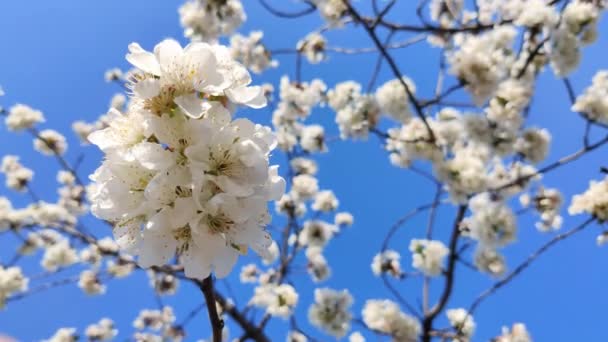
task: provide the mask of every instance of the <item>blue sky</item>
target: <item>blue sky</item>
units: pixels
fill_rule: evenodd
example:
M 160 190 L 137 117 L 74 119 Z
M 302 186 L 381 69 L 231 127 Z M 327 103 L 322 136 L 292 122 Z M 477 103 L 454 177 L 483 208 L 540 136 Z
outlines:
M 43 127 L 65 132 L 70 142 L 67 158 L 74 162 L 83 151 L 87 154 L 79 173 L 85 177 L 98 166 L 101 155 L 94 147 L 80 147 L 70 130 L 71 123 L 78 119 L 91 121 L 106 111 L 111 96 L 120 90 L 117 85 L 104 83 L 103 72 L 112 67 L 128 68 L 124 57 L 129 43 L 135 41 L 150 49 L 163 38 L 173 37 L 184 43 L 177 13 L 178 2 L 133 0 L 123 1 L 30 0 L 0 2 L 0 12 L 5 14 L 0 22 L 0 44 L 3 48 L 0 82 L 7 94 L 0 101 L 0 105 L 8 107 L 15 103 L 24 103 L 43 111 L 47 120 Z M 433 185 L 406 170 L 392 168 L 379 140 L 372 136 L 367 142 L 333 142 L 329 153 L 318 156 L 320 186 L 334 190 L 340 201 L 340 209 L 353 212 L 356 224 L 329 245 L 326 255 L 333 268 L 333 278 L 320 285 L 336 289 L 349 288 L 355 297 L 354 314 L 358 317 L 366 298 L 390 298 L 380 279 L 373 277 L 369 266 L 391 224 L 413 207 L 432 201 Z M 601 228 L 595 226 L 546 254 L 517 280 L 483 304 L 475 316 L 478 326 L 473 341 L 485 341 L 499 333 L 502 326 L 525 321 L 536 341 L 607 341 L 608 333 L 603 328 L 608 300 L 603 294 L 608 277 L 605 268 L 608 250 L 595 247 L 595 237 Z M 123 340 L 132 331 L 131 324 L 141 307 L 157 308 L 146 277 L 141 273 L 126 280 L 112 280 L 104 297 L 87 297 L 75 286 L 63 287 L 29 297 L 0 312 L 0 331 L 27 342 L 51 336 L 57 328 L 64 326 L 83 328 L 105 316 L 115 319 Z M 580 148 L 584 125 L 571 110 L 563 84 L 549 71 L 540 76 L 529 123 L 549 129 L 554 138 L 548 162 Z M 293 47 L 296 41 L 322 23 L 316 14 L 295 21 L 273 18 L 254 1 L 243 1 L 249 17 L 241 32 L 260 29 L 265 32 L 264 42 L 272 49 Z M 54 160 L 34 153 L 29 136 L 10 134 L 0 125 L 0 155 L 20 154 L 24 164 L 36 171 L 33 186 L 45 200 L 55 200 L 55 175 L 58 168 Z M 377 57 L 373 54 L 351 56 L 332 54 L 328 62 L 315 66 L 304 64 L 303 80 L 321 77 L 329 86 L 351 78 L 366 84 Z M 429 98 L 434 90 L 439 51 L 423 44 L 393 53 L 403 73 L 415 80 L 419 94 Z M 600 178 L 599 166 L 606 166 L 607 154 L 604 148 L 543 178 L 546 186 L 562 188 L 566 198 L 585 189 L 589 179 Z M 585 50 L 582 67 L 570 77 L 577 93 L 587 86 L 596 70 L 608 68 L 606 24 L 601 23 L 599 42 Z M 503 250 L 512 268 L 550 237 L 535 230 L 534 218 L 522 217 L 517 242 Z M 492 279 L 460 267 L 455 290 L 448 307 L 467 307 L 479 293 L 493 283 Z M 315 287 L 305 274 L 296 274 L 291 280 L 301 292 L 298 319 L 301 326 L 321 340 L 328 338 L 306 322 L 306 313 Z M 408 243 L 412 237 L 422 237 L 427 217 L 420 215 L 408 223 L 393 240 L 391 247 L 402 252 L 404 267 L 409 267 Z M 192 308 L 202 303 L 201 293 L 183 282 L 180 295 L 164 300 L 175 307 L 179 323 Z M 361 28 L 332 32 L 327 37 L 331 46 L 368 47 L 373 45 Z M 280 68 L 253 77 L 255 83 L 270 82 L 277 85 L 282 74 L 294 75 L 294 56 L 279 56 Z M 451 228 L 455 210 L 447 207 L 440 209 L 436 226 L 437 237 L 445 239 Z M 333 113 L 326 108 L 315 109 L 309 122 L 323 122 L 332 137 L 337 135 Z M 190 323 L 188 340 L 207 337 L 209 330 L 205 312 Z M 416 304 L 420 286 L 415 280 L 395 284 L 409 301 Z M 286 322 L 273 319 L 269 333 L 272 340 L 284 341 Z M 0 258 L 6 258 L 15 249 L 15 240 L 5 234 L 0 236 Z M 254 290 L 249 286 L 241 286 L 231 277 L 237 303 L 243 303 Z M 242 114 L 258 122 L 269 123 L 270 110 L 243 110 Z M 10 197 L 16 206 L 27 205 L 28 197 L 1 188 L 0 194 Z M 84 222 L 99 236 L 110 234 L 107 227 L 89 218 Z M 37 258 L 32 258 L 23 263 L 28 274 L 41 273 Z M 568 217 L 565 212 L 564 230 L 584 221 L 584 217 Z M 382 83 L 393 77 L 385 66 L 378 80 Z M 411 12 L 411 4 L 400 4 L 399 16 Z M 277 152 L 273 158 L 276 163 L 284 164 L 285 156 Z M 225 293 L 226 289 L 220 281 L 218 288 Z M 435 283 L 433 294 L 439 289 L 440 282 Z M 400 34 L 395 41 L 408 37 Z M 446 323 L 442 316 L 439 325 Z M 238 266 L 233 273 L 238 277 Z

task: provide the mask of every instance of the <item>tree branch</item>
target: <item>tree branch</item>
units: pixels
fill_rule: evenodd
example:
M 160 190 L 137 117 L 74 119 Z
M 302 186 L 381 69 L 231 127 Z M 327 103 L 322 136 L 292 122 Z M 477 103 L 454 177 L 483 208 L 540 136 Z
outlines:
M 222 332 L 224 325 L 223 320 L 219 317 L 216 304 L 215 293 L 213 286 L 213 282 L 212 275 L 210 275 L 201 282 L 196 282 L 199 287 L 203 293 L 206 301 L 208 313 L 212 329 L 213 337 L 213 342 L 222 342 Z

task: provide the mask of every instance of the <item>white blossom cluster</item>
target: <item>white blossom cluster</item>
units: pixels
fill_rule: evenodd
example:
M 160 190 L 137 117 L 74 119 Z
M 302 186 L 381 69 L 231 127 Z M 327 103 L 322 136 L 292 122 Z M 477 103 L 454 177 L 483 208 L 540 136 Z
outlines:
M 438 22 L 441 27 L 449 27 L 453 25 L 460 17 L 462 13 L 464 2 L 463 0 L 432 0 L 429 5 L 429 9 L 430 15 L 431 20 Z
M 510 330 L 508 327 L 503 327 L 502 334 L 494 339 L 494 341 L 499 342 L 531 342 L 533 341 L 526 327 L 523 323 L 514 323 Z
M 572 108 L 573 111 L 581 113 L 587 118 L 592 121 L 608 125 L 608 70 L 603 70 L 597 72 L 592 81 L 592 85 L 585 90 L 584 93 L 578 96 Z
M 458 48 L 446 55 L 451 66 L 450 72 L 463 82 L 473 97 L 476 104 L 481 105 L 495 92 L 501 80 L 509 74 L 510 67 L 513 62 L 513 44 L 517 31 L 511 26 L 504 25 L 479 35 L 460 35 L 455 38 L 455 43 Z
M 341 22 L 340 21 L 347 12 L 348 10 L 347 6 L 344 4 L 343 0 L 312 0 L 311 2 L 314 4 L 322 18 L 331 26 L 339 26 Z
M 280 100 L 273 114 L 272 120 L 277 136 L 278 144 L 279 148 L 285 151 L 292 151 L 299 143 L 303 149 L 310 152 L 316 152 L 326 150 L 324 131 L 323 127 L 317 125 L 307 126 L 302 123 L 311 113 L 313 108 L 321 103 L 324 99 L 326 88 L 325 83 L 320 80 L 316 79 L 310 82 L 291 82 L 287 76 L 282 76 L 280 83 Z
M 231 120 L 231 113 L 239 104 L 256 108 L 264 107 L 266 101 L 261 88 L 248 86 L 251 80 L 247 71 L 231 58 L 226 47 L 193 43 L 184 48 L 172 40 L 165 40 L 156 46 L 153 53 L 144 50 L 136 43 L 130 45 L 127 58 L 139 71 L 133 74 L 131 86 L 133 94 L 128 112 L 123 114 L 111 109 L 109 127 L 90 134 L 89 139 L 105 153 L 105 160 L 91 177 L 94 182 L 89 191 L 93 214 L 114 224 L 114 236 L 122 249 L 139 257 L 137 262 L 144 267 L 166 264 L 176 251 L 188 277 L 205 278 L 213 270 L 218 277 L 224 277 L 230 272 L 239 255 L 250 247 L 259 254 L 265 254 L 272 240 L 264 228 L 269 219 L 265 202 L 281 197 L 285 181 L 277 175 L 277 167 L 269 167 L 268 158 L 276 143 L 269 129 L 245 119 Z
M 387 334 L 393 338 L 393 341 L 400 342 L 413 342 L 417 341 L 421 331 L 420 323 L 414 318 L 402 312 L 397 304 L 389 300 L 368 300 L 365 304 L 362 314 L 364 323 L 372 330 Z
M 347 290 L 338 291 L 326 288 L 316 289 L 314 295 L 315 301 L 309 309 L 308 315 L 311 323 L 315 326 L 323 330 L 329 334 L 337 338 L 343 337 L 350 329 L 350 323 L 352 316 L 349 310 L 353 302 L 353 298 Z
M 292 315 L 296 305 L 297 305 L 299 296 L 295 289 L 291 285 L 287 284 L 276 285 L 276 284 L 269 283 L 256 287 L 255 292 L 250 301 L 250 304 L 264 308 L 267 314 L 283 318 L 286 318 Z
M 400 254 L 396 251 L 392 250 L 387 250 L 375 255 L 373 259 L 371 267 L 374 274 L 378 276 L 386 273 L 396 278 L 399 278 L 403 276 L 403 272 L 401 268 L 400 260 L 401 258 Z
M 430 240 L 412 239 L 410 242 L 409 249 L 412 254 L 412 266 L 428 276 L 436 276 L 441 274 L 444 259 L 450 252 L 448 248 L 439 240 Z
M 110 341 L 114 339 L 118 333 L 118 329 L 115 329 L 114 323 L 111 319 L 107 318 L 102 318 L 98 323 L 90 325 L 85 329 L 85 334 L 90 341 Z
M 560 210 L 563 203 L 562 195 L 558 189 L 552 188 L 547 189 L 540 187 L 534 196 L 530 196 L 529 194 L 522 194 L 520 201 L 524 207 L 531 206 L 540 215 L 540 220 L 535 225 L 537 229 L 544 232 L 558 229 L 561 227 L 563 219 L 560 214 Z
M 21 268 L 17 267 L 11 267 L 5 268 L 0 265 L 0 309 L 4 308 L 6 301 L 10 296 L 17 293 L 26 291 L 28 287 L 29 280 L 23 274 Z
M 327 94 L 329 106 L 336 112 L 336 122 L 340 130 L 340 137 L 343 139 L 351 138 L 360 139 L 366 139 L 370 129 L 374 128 L 378 122 L 381 114 L 381 109 L 375 96 L 362 93 L 360 84 L 352 81 L 346 81 L 338 84 L 331 90 Z
M 600 8 L 591 2 L 577 0 L 568 3 L 563 11 L 560 23 L 551 36 L 550 52 L 551 66 L 557 75 L 563 77 L 568 75 L 579 65 L 581 57 L 581 47 L 593 43 L 597 38 L 597 25 L 600 15 Z
M 326 51 L 325 51 L 327 43 L 324 37 L 320 33 L 314 32 L 307 35 L 304 39 L 299 41 L 297 45 L 297 49 L 299 53 L 302 53 L 311 64 L 318 64 L 326 58 Z
M 55 333 L 55 334 L 48 339 L 43 341 L 46 342 L 77 342 L 79 338 L 79 336 L 77 333 L 75 328 L 59 328 Z
M 19 157 L 15 155 L 5 155 L 2 159 L 0 166 L 0 170 L 5 176 L 5 183 L 7 187 L 13 190 L 22 192 L 26 190 L 28 185 L 33 178 L 34 172 L 30 169 L 22 165 L 19 161 Z
M 7 127 L 10 131 L 20 131 L 34 127 L 37 124 L 46 121 L 42 112 L 34 109 L 26 105 L 20 104 L 16 104 L 10 108 L 9 112 L 5 119 L 5 123 Z
M 230 34 L 243 24 L 247 17 L 240 0 L 187 0 L 179 9 L 180 21 L 186 37 L 196 41 L 214 41 L 221 36 Z
M 452 341 L 459 342 L 466 342 L 470 341 L 476 327 L 476 324 L 472 316 L 468 313 L 466 309 L 459 308 L 457 309 L 450 309 L 446 311 L 446 315 L 449 321 L 451 326 L 455 329 L 457 338 Z
M 139 314 L 133 322 L 133 326 L 136 330 L 132 337 L 136 341 L 164 341 L 168 340 L 173 341 L 182 341 L 185 335 L 185 334 L 182 328 L 175 324 L 176 317 L 175 316 L 172 308 L 168 306 L 164 306 L 159 310 L 149 310 L 147 309 L 141 310 Z
M 404 83 L 411 94 L 415 96 L 416 88 L 412 80 L 404 76 L 401 81 L 397 79 L 392 80 L 385 83 L 376 90 L 375 96 L 382 112 L 385 113 L 398 122 L 405 123 L 411 118 L 411 111 L 409 107 L 409 96 L 401 82 Z
M 606 177 L 601 181 L 590 181 L 589 188 L 584 193 L 573 196 L 571 204 L 567 211 L 572 215 L 586 213 L 591 215 L 602 223 L 608 221 L 608 177 Z
M 278 66 L 278 62 L 272 59 L 271 54 L 262 43 L 263 33 L 262 31 L 253 31 L 248 36 L 244 36 L 237 33 L 230 37 L 230 50 L 233 58 L 241 63 L 254 73 L 260 73 L 269 68 L 273 68 Z

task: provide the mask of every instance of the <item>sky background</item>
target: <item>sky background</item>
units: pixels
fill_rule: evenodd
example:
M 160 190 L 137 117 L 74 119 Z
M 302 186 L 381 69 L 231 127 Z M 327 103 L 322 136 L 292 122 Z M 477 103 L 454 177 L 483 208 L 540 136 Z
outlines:
M 148 50 L 164 38 L 173 37 L 185 44 L 177 12 L 179 1 L 125 1 L 29 0 L 1 2 L 0 41 L 3 51 L 0 66 L 0 83 L 7 94 L 0 99 L 0 105 L 7 108 L 16 103 L 23 103 L 43 111 L 47 121 L 40 128 L 52 128 L 65 133 L 70 144 L 66 158 L 73 163 L 83 151 L 86 156 L 79 171 L 83 179 L 98 166 L 101 156 L 95 147 L 81 147 L 69 128 L 74 120 L 93 121 L 107 110 L 111 96 L 121 90 L 117 85 L 104 83 L 103 72 L 112 67 L 129 68 L 124 56 L 130 42 L 138 42 Z M 391 166 L 379 140 L 372 136 L 365 142 L 331 142 L 329 154 L 318 155 L 320 187 L 334 191 L 340 200 L 340 210 L 352 211 L 356 224 L 330 243 L 325 253 L 333 269 L 333 277 L 317 286 L 338 289 L 348 288 L 355 297 L 353 312 L 359 318 L 366 298 L 391 298 L 379 278 L 374 277 L 369 266 L 390 226 L 400 217 L 418 205 L 431 202 L 434 190 L 432 184 L 408 171 Z M 524 321 L 536 341 L 608 341 L 608 330 L 601 328 L 606 324 L 608 297 L 604 296 L 608 275 L 606 271 L 608 250 L 596 247 L 595 238 L 602 228 L 595 226 L 545 254 L 525 273 L 482 305 L 475 316 L 478 327 L 472 341 L 486 341 L 499 334 L 502 326 Z M 139 272 L 127 279 L 111 281 L 105 296 L 87 297 L 74 284 L 33 295 L 0 311 L 0 331 L 24 341 L 35 341 L 49 337 L 60 327 L 74 327 L 80 330 L 104 317 L 112 317 L 120 332 L 118 340 L 126 340 L 132 331 L 132 322 L 141 308 L 156 308 L 157 304 L 144 273 Z M 540 76 L 529 122 L 533 125 L 548 128 L 554 137 L 547 163 L 580 148 L 584 126 L 581 119 L 569 110 L 569 101 L 562 82 L 548 70 Z M 292 48 L 299 39 L 320 26 L 321 20 L 316 13 L 296 21 L 271 17 L 256 1 L 243 1 L 249 18 L 239 31 L 264 30 L 264 43 L 271 49 Z M 37 171 L 32 185 L 47 202 L 56 200 L 56 161 L 34 152 L 29 135 L 8 133 L 4 125 L 0 125 L 0 155 L 19 154 L 23 164 Z M 353 55 L 331 54 L 327 62 L 313 66 L 303 63 L 303 80 L 321 77 L 330 87 L 339 82 L 352 79 L 366 85 L 377 57 L 373 54 Z M 422 44 L 392 52 L 403 73 L 413 79 L 421 97 L 432 97 L 440 51 Z M 605 166 L 608 154 L 605 148 L 545 176 L 544 185 L 562 189 L 568 206 L 571 195 L 586 190 L 589 179 L 600 179 L 599 166 Z M 608 27 L 603 21 L 598 42 L 585 50 L 582 67 L 571 76 L 577 94 L 589 85 L 595 71 L 607 68 Z M 551 236 L 534 229 L 535 218 L 528 215 L 520 219 L 518 242 L 503 249 L 511 269 Z M 496 280 L 459 266 L 453 295 L 447 307 L 468 307 L 474 298 Z M 306 317 L 314 286 L 306 274 L 295 274 L 291 279 L 300 293 L 297 315 L 300 326 L 321 341 L 331 339 L 308 324 Z M 420 215 L 408 223 L 393 239 L 390 247 L 401 252 L 403 268 L 410 271 L 409 239 L 423 236 L 427 217 Z M 179 295 L 162 299 L 174 308 L 178 322 L 203 301 L 200 291 L 183 282 Z M 360 27 L 328 33 L 329 46 L 368 47 L 373 44 Z M 280 66 L 261 75 L 253 75 L 255 83 L 269 82 L 277 86 L 281 75 L 294 76 L 294 55 L 278 56 Z M 240 266 L 255 259 L 243 257 L 229 279 L 237 303 L 242 305 L 252 293 L 254 287 L 238 285 Z M 435 228 L 437 238 L 445 240 L 450 231 L 455 210 L 446 207 L 439 210 Z M 209 337 L 208 319 L 204 311 L 189 324 L 187 341 Z M 333 114 L 328 108 L 316 108 L 308 123 L 319 122 L 325 125 L 329 136 L 338 136 Z M 418 303 L 420 287 L 417 281 L 394 283 L 411 303 Z M 0 260 L 4 261 L 13 254 L 17 240 L 4 233 L 0 238 Z M 270 325 L 269 335 L 273 341 L 284 341 L 287 323 L 276 318 Z M 270 123 L 271 111 L 243 109 L 240 114 L 262 123 Z M 400 22 L 412 17 L 412 2 L 402 0 L 394 12 Z M 0 195 L 8 196 L 16 207 L 28 205 L 29 197 L 0 188 Z M 109 235 L 107 227 L 87 217 L 84 224 L 98 236 Z M 40 274 L 39 258 L 28 258 L 22 264 L 27 274 Z M 571 217 L 563 210 L 565 230 L 585 221 L 585 217 Z M 378 78 L 380 84 L 393 78 L 386 65 Z M 284 165 L 285 156 L 277 151 L 273 157 L 274 162 Z M 441 281 L 435 281 L 433 294 L 440 290 Z M 385 119 L 380 126 L 385 129 L 393 124 Z M 445 326 L 445 317 L 439 317 L 437 326 Z M 407 39 L 408 35 L 397 35 L 394 41 Z M 228 293 L 220 280 L 218 290 Z

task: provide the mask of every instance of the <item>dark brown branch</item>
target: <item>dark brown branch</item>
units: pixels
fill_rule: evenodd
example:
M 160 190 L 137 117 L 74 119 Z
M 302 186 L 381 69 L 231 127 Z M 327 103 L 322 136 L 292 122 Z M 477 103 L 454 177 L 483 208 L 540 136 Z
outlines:
M 215 299 L 219 304 L 222 308 L 224 312 L 230 316 L 244 331 L 246 338 L 250 338 L 258 342 L 271 342 L 265 335 L 262 330 L 259 329 L 250 321 L 234 306 L 229 303 L 221 294 L 216 291 L 215 294 Z
M 306 2 L 308 7 L 300 11 L 296 12 L 286 12 L 278 10 L 273 7 L 265 0 L 259 0 L 260 4 L 269 12 L 274 15 L 278 17 L 291 19 L 296 18 L 302 17 L 314 12 L 316 8 L 312 3 Z
M 224 322 L 219 316 L 217 309 L 215 296 L 215 292 L 213 286 L 213 282 L 212 275 L 210 275 L 201 282 L 197 282 L 197 284 L 203 293 L 206 301 L 207 309 L 212 329 L 213 338 L 213 342 L 222 342 L 222 331 L 224 326 Z
M 423 330 L 422 341 L 428 342 L 432 339 L 430 334 L 433 329 L 433 321 L 444 308 L 452 294 L 455 277 L 455 272 L 457 257 L 458 259 L 457 244 L 461 233 L 460 224 L 463 219 L 467 209 L 467 205 L 461 205 L 458 210 L 452 229 L 452 234 L 450 239 L 449 248 L 450 252 L 448 260 L 448 264 L 445 276 L 446 277 L 444 289 L 440 298 L 436 305 L 426 314 L 423 323 Z
M 409 101 L 414 107 L 417 115 L 423 122 L 428 132 L 431 141 L 435 141 L 435 136 L 430 126 L 427 121 L 423 111 L 423 108 L 413 94 L 411 90 L 404 80 L 402 74 L 394 60 L 384 47 L 382 43 L 379 39 L 374 29 L 375 21 L 370 24 L 368 21 L 364 20 L 356 10 L 352 6 L 348 0 L 342 0 L 347 7 L 352 16 L 355 21 L 361 23 L 364 28 L 378 49 L 380 53 L 388 63 L 394 75 L 399 81 L 408 97 Z

